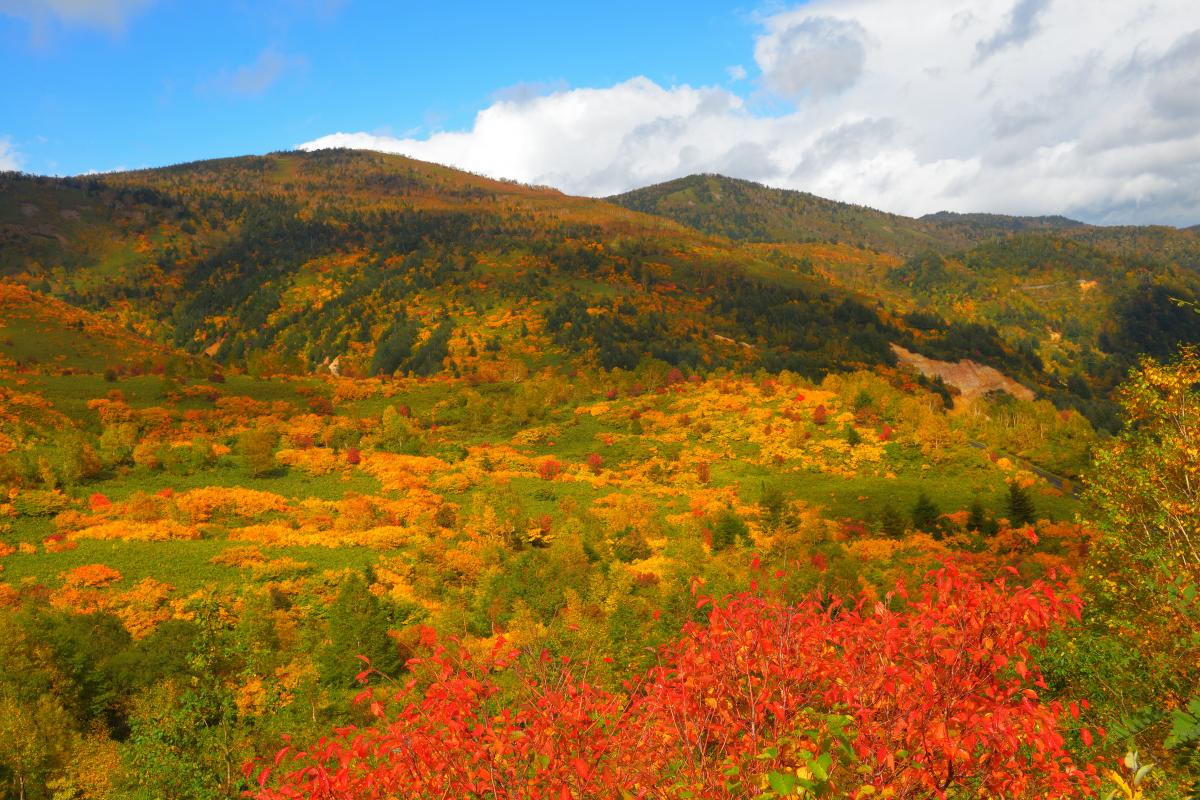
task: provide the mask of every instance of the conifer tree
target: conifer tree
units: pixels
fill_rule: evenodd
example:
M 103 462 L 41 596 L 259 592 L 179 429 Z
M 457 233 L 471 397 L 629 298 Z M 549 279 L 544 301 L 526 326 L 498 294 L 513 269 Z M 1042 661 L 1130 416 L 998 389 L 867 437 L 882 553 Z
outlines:
M 774 530 L 780 524 L 787 507 L 787 498 L 784 492 L 776 485 L 763 482 L 761 486 L 761 493 L 759 503 L 767 529 Z
M 880 520 L 880 528 L 883 534 L 891 538 L 897 539 L 902 538 L 906 530 L 905 522 L 901 514 L 898 512 L 889 504 L 883 508 Z
M 738 541 L 749 542 L 749 531 L 746 524 L 732 509 L 728 509 L 718 517 L 712 531 L 712 551 L 717 552 L 727 549 Z
M 1007 500 L 1007 506 L 1010 525 L 1017 526 L 1031 524 L 1036 521 L 1036 509 L 1032 499 L 1027 490 L 1014 481 L 1009 484 L 1009 492 Z
M 370 660 L 371 664 L 386 675 L 398 675 L 404 663 L 396 643 L 387 635 L 391 622 L 390 615 L 380 600 L 370 592 L 367 581 L 362 576 L 354 575 L 342 584 L 337 597 L 328 610 L 329 643 L 319 656 L 319 666 L 323 684 L 349 689 L 356 685 L 355 676 L 362 668 L 362 663 L 354 657 L 360 655 Z
M 914 528 L 929 533 L 938 533 L 939 525 L 940 511 L 936 504 L 923 492 L 919 496 L 912 510 L 911 515 Z
M 976 498 L 972 503 L 966 525 L 967 529 L 973 532 L 977 532 L 982 530 L 986 522 L 986 514 L 981 502 Z

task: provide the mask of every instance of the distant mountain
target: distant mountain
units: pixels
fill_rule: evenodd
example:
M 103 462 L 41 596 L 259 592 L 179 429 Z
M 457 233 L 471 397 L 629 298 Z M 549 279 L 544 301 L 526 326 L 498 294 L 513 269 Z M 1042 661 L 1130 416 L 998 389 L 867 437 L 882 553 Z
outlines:
M 839 242 L 888 252 L 911 253 L 929 249 L 946 250 L 965 243 L 965 238 L 943 231 L 937 225 L 860 206 L 829 200 L 808 193 L 767 187 L 753 182 L 716 175 L 692 175 L 607 198 L 612 202 L 637 211 L 664 216 L 707 233 L 744 241 L 771 242 Z
M 943 211 L 924 215 L 918 220 L 935 224 L 943 228 L 961 228 L 971 230 L 983 235 L 993 235 L 998 231 L 1026 232 L 1035 231 L 1059 231 L 1088 226 L 1084 223 L 1060 215 L 1029 217 L 1004 215 L 987 213 L 961 213 Z
M 469 374 L 484 382 L 572 364 L 633 369 L 651 359 L 684 368 L 787 369 L 810 375 L 894 366 L 893 343 L 933 359 L 984 363 L 1101 422 L 1111 418 L 1106 396 L 1138 352 L 1165 353 L 1178 342 L 1200 342 L 1200 318 L 1174 301 L 1200 299 L 1200 234 L 1194 229 L 1089 226 L 1064 218 L 940 213 L 916 219 L 713 175 L 694 176 L 601 200 L 496 180 L 395 155 L 328 149 L 206 161 L 159 169 L 62 179 L 0 174 L 0 281 L 32 291 L 20 300 L 67 318 L 85 308 L 88 320 L 43 328 L 62 353 L 42 352 L 36 338 L 21 336 L 18 358 L 64 369 L 141 369 L 178 352 L 258 372 L 306 372 L 335 364 L 345 373 Z M 101 322 L 120 345 L 91 347 L 77 364 L 68 353 L 71 330 L 100 331 Z
M 844 244 L 907 257 L 924 252 L 957 253 L 993 239 L 1024 234 L 1049 234 L 1130 255 L 1200 258 L 1200 224 L 1183 230 L 1164 226 L 1094 226 L 1062 216 L 1015 216 L 986 213 L 960 213 L 944 211 L 913 218 L 823 198 L 804 192 L 773 188 L 745 180 L 708 174 L 694 175 L 612 196 L 609 201 L 630 209 L 666 217 L 705 233 L 748 242 Z
M 665 216 L 705 232 L 738 240 L 764 242 L 843 243 L 881 251 L 909 255 L 924 251 L 951 252 L 979 241 L 1011 233 L 1039 231 L 1058 231 L 1088 226 L 1061 216 L 1023 217 L 979 213 L 965 214 L 944 211 L 915 218 L 883 212 L 872 208 L 830 200 L 804 192 L 772 188 L 749 181 L 707 174 L 687 177 L 609 197 L 612 202 L 634 210 Z
M 679 366 L 787 369 L 813 374 L 895 362 L 888 343 L 906 334 L 883 320 L 871 300 L 830 284 L 784 256 L 713 244 L 702 234 L 664 218 L 636 213 L 603 201 L 566 196 L 554 190 L 492 180 L 444 167 L 375 152 L 326 150 L 199 162 L 158 169 L 67 179 L 0 176 L 0 276 L 148 333 L 160 342 L 231 366 L 262 370 L 311 370 L 336 360 L 344 371 L 434 373 L 449 371 L 510 375 L 577 358 L 607 367 L 635 368 L 647 356 Z

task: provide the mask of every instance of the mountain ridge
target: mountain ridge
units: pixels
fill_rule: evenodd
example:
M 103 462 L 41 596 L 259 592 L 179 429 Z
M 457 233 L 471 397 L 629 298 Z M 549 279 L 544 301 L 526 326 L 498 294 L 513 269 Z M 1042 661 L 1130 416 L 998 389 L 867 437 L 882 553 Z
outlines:
M 1172 301 L 1200 298 L 1200 236 L 1166 227 L 1097 228 L 1060 217 L 1026 218 L 944 212 L 917 219 L 717 176 L 693 176 L 606 200 L 579 197 L 374 151 L 322 150 L 191 162 L 160 168 L 67 179 L 0 175 L 0 278 L 80 306 L 158 343 L 241 369 L 306 371 L 336 359 L 350 372 L 402 371 L 496 374 L 573 363 L 632 369 L 648 358 L 683 367 L 784 370 L 811 374 L 894 365 L 893 344 L 935 359 L 983 363 L 1101 421 L 1108 391 L 1128 369 L 1136 346 L 1151 352 L 1179 341 L 1200 341 L 1200 329 Z
M 1094 238 L 1110 231 L 1159 229 L 1185 234 L 1200 233 L 1200 225 L 1184 228 L 1162 225 L 1095 225 L 1056 214 L 1036 216 L 1011 215 L 988 212 L 960 212 L 945 210 L 914 217 L 888 212 L 868 206 L 828 199 L 806 191 L 777 188 L 751 181 L 712 173 L 699 173 L 635 189 L 605 198 L 625 207 L 669 217 L 702 230 L 740 240 L 781 242 L 810 241 L 814 238 L 887 249 L 911 255 L 925 248 L 948 252 L 991 237 L 1020 232 L 1047 231 L 1088 231 Z M 741 219 L 746 204 L 754 208 L 764 217 L 757 220 Z M 726 198 L 737 198 L 736 205 Z

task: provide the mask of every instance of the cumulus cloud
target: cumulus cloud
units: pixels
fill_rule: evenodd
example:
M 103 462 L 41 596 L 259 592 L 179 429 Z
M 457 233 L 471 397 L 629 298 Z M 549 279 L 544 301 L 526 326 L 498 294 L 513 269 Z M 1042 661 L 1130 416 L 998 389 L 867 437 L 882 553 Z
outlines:
M 817 15 L 792 17 L 784 15 L 774 19 L 770 25 L 772 29 L 768 34 L 759 38 L 755 48 L 755 59 L 762 71 L 765 84 L 771 89 L 790 99 L 818 98 L 843 92 L 852 87 L 862 75 L 866 58 L 865 30 L 857 20 Z
M 944 209 L 1029 214 L 1064 213 L 1098 223 L 1149 222 L 1192 225 L 1200 220 L 1200 26 L 1193 0 L 1159 0 L 1145 7 L 1118 0 L 1095 0 L 1087 4 L 1034 0 L 815 0 L 765 18 L 754 45 L 757 73 L 749 76 L 765 92 L 790 103 L 761 111 L 758 92 L 746 98 L 727 87 L 662 86 L 642 76 L 601 88 L 550 87 L 547 91 L 502 93 L 477 114 L 469 129 L 398 138 L 359 133 L 336 133 L 299 146 L 308 149 L 339 146 L 389 151 L 587 195 L 605 195 L 695 172 L 714 171 L 912 215 Z
M 242 97 L 251 97 L 261 95 L 290 72 L 304 67 L 307 63 L 305 59 L 287 55 L 272 47 L 267 47 L 251 62 L 231 70 L 226 70 L 214 78 L 201 84 L 199 88 L 203 92 L 211 92 Z
M 150 4 L 151 0 L 0 0 L 0 14 L 21 18 L 37 26 L 43 25 L 49 20 L 54 19 L 63 23 L 104 28 L 115 31 L 121 31 L 130 17 Z
M 0 137 L 0 172 L 9 171 L 19 171 L 22 167 L 21 160 L 8 137 Z

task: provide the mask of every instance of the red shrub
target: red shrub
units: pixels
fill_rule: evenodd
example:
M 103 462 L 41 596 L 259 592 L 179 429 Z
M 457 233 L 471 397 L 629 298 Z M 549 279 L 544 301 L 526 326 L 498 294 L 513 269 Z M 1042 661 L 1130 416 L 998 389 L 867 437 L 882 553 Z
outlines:
M 1061 587 L 1041 583 L 1014 589 L 1001 580 L 985 583 L 947 567 L 933 574 L 913 597 L 899 611 L 865 596 L 848 605 L 816 594 L 796 604 L 747 593 L 713 606 L 705 623 L 687 623 L 678 639 L 660 650 L 658 664 L 614 695 L 576 677 L 567 659 L 523 658 L 501 640 L 483 662 L 473 661 L 465 648 L 440 644 L 428 630 L 421 636 L 431 655 L 409 662 L 432 682 L 421 692 L 414 678 L 393 698 L 359 693 L 378 722 L 368 728 L 344 727 L 309 750 L 283 749 L 274 764 L 285 765 L 283 777 L 271 781 L 271 767 L 259 769 L 257 798 L 491 797 L 496 799 L 614 797 L 725 799 L 757 795 L 762 786 L 792 779 L 804 768 L 813 789 L 830 796 L 1063 798 L 1090 794 L 1096 771 L 1076 767 L 1065 747 L 1066 728 L 1078 708 L 1039 698 L 1045 683 L 1030 659 L 1048 631 L 1079 612 L 1078 600 L 1061 597 Z M 1092 734 L 1083 728 L 1078 733 L 1086 747 Z
M 819 405 L 814 408 L 812 415 L 812 421 L 817 425 L 825 425 L 828 420 L 828 411 L 823 405 Z
M 311 399 L 308 403 L 309 409 L 315 414 L 328 416 L 335 413 L 334 404 L 330 398 L 322 395 L 319 395 Z
M 550 457 L 540 462 L 537 469 L 539 476 L 544 480 L 554 480 L 562 471 L 562 465 L 556 458 Z

